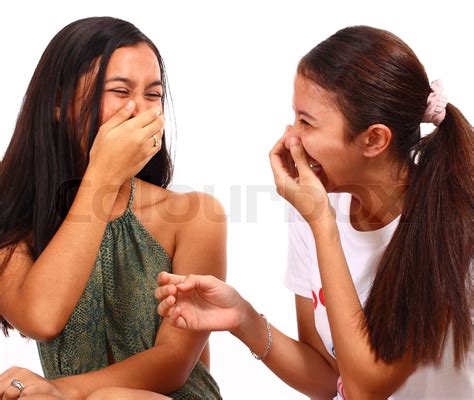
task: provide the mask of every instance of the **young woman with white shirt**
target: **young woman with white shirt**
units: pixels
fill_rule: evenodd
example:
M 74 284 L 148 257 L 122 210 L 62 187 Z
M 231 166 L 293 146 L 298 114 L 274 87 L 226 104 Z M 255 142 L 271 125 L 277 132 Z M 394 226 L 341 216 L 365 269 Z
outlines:
M 295 294 L 299 339 L 291 339 L 274 327 L 230 286 L 211 276 L 160 274 L 156 296 L 161 301 L 157 311 L 175 326 L 194 331 L 228 330 L 248 346 L 253 354 L 289 385 L 312 398 L 379 399 L 422 399 L 471 398 L 474 384 L 471 374 L 474 360 L 472 345 L 472 272 L 470 267 L 473 245 L 472 127 L 458 109 L 447 101 L 440 80 L 430 84 L 424 68 L 410 48 L 396 36 L 384 30 L 361 26 L 342 29 L 314 48 L 299 62 L 294 87 L 295 120 L 269 154 L 278 192 L 295 207 L 289 238 L 289 260 L 285 283 Z M 432 133 L 422 139 L 419 128 L 422 121 L 436 126 Z

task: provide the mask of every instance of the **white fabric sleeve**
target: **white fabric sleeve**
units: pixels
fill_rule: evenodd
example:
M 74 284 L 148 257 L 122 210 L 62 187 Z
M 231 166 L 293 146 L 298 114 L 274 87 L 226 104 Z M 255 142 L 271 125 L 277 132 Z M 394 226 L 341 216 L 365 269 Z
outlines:
M 311 259 L 307 242 L 306 223 L 299 213 L 291 207 L 289 212 L 288 235 L 288 252 L 287 267 L 284 279 L 284 285 L 291 291 L 301 296 L 308 298 L 312 298 L 311 287 Z

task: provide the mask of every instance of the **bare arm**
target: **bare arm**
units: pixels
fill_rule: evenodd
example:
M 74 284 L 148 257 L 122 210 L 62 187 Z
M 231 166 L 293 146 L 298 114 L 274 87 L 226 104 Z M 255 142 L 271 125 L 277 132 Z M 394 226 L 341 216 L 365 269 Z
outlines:
M 109 216 L 116 199 L 118 191 L 123 182 L 140 170 L 143 166 L 156 152 L 159 147 L 154 148 L 149 138 L 163 123 L 157 116 L 157 109 L 152 109 L 130 120 L 131 111 L 124 108 L 102 126 L 91 151 L 91 161 L 69 212 L 61 226 L 35 262 L 25 253 L 24 246 L 19 246 L 0 277 L 0 312 L 10 323 L 24 334 L 38 340 L 50 340 L 61 332 L 80 298 L 91 272 Z
M 376 361 L 374 354 L 370 347 L 368 338 L 363 329 L 364 323 L 364 312 L 356 291 L 341 245 L 336 225 L 334 219 L 328 219 L 327 223 L 320 220 L 313 230 L 316 243 L 318 261 L 331 331 L 333 339 L 345 392 L 349 398 L 376 398 L 385 399 L 395 391 L 415 370 L 416 366 L 410 362 L 409 355 L 397 362 L 387 364 L 380 360 Z
M 157 289 L 156 296 L 160 299 L 159 312 L 162 316 L 168 317 L 170 322 L 177 327 L 195 332 L 203 332 L 215 330 L 228 330 L 257 354 L 264 354 L 268 341 L 266 325 L 263 319 L 255 310 L 234 288 L 211 276 L 182 276 L 162 273 L 159 277 L 162 286 Z M 289 385 L 313 398 L 323 399 L 332 398 L 335 392 L 338 374 L 336 364 L 324 348 L 323 344 L 314 327 L 314 316 L 311 300 L 296 296 L 296 303 L 298 319 L 299 341 L 290 338 L 271 326 L 273 340 L 271 348 L 264 362 L 275 374 Z
M 184 385 L 196 364 L 207 342 L 209 334 L 206 332 L 197 334 L 179 329 L 171 325 L 168 320 L 164 318 L 158 332 L 154 347 L 101 370 L 85 374 L 60 379 L 53 382 L 70 398 L 83 398 L 100 388 L 115 386 L 147 390 L 165 394 L 172 392 Z M 181 198 L 181 204 L 188 210 L 190 218 L 183 222 L 176 235 L 176 246 L 173 258 L 173 270 L 186 275 L 193 274 L 209 274 L 224 279 L 226 272 L 226 221 L 223 209 L 214 199 L 206 195 L 193 193 Z M 180 213 L 182 219 L 184 214 Z
M 338 376 L 336 363 L 327 352 L 321 340 L 314 327 L 314 314 L 311 300 L 297 295 L 295 299 L 297 314 L 299 340 L 295 340 L 287 336 L 272 326 L 272 334 L 273 340 L 271 349 L 264 362 L 280 379 L 295 389 L 313 399 L 332 399 L 336 391 L 336 381 Z M 263 354 L 267 343 L 267 334 L 264 321 L 260 315 L 253 309 L 251 305 L 247 303 L 242 325 L 232 333 L 242 341 L 257 354 Z

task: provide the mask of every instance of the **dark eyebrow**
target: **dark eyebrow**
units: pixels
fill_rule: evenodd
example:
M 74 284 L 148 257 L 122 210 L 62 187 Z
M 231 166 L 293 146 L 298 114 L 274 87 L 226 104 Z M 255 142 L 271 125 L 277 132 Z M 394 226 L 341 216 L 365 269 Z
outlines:
M 136 83 L 128 78 L 117 76 L 109 79 L 105 81 L 106 84 L 110 82 L 121 82 L 125 83 L 131 87 L 135 87 Z M 155 86 L 162 86 L 162 81 L 160 80 L 155 80 L 147 85 L 145 89 L 148 89 Z

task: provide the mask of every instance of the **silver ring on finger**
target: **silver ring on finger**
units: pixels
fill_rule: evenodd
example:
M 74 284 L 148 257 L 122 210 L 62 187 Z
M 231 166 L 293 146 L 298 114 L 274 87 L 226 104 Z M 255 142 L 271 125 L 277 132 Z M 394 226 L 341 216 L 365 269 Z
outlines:
M 158 143 L 159 143 L 155 135 L 153 135 L 152 138 L 154 140 L 153 147 L 158 147 Z
M 20 391 L 20 396 L 25 387 L 18 379 L 14 378 L 13 378 L 10 384 L 10 386 L 12 386 L 16 388 Z

